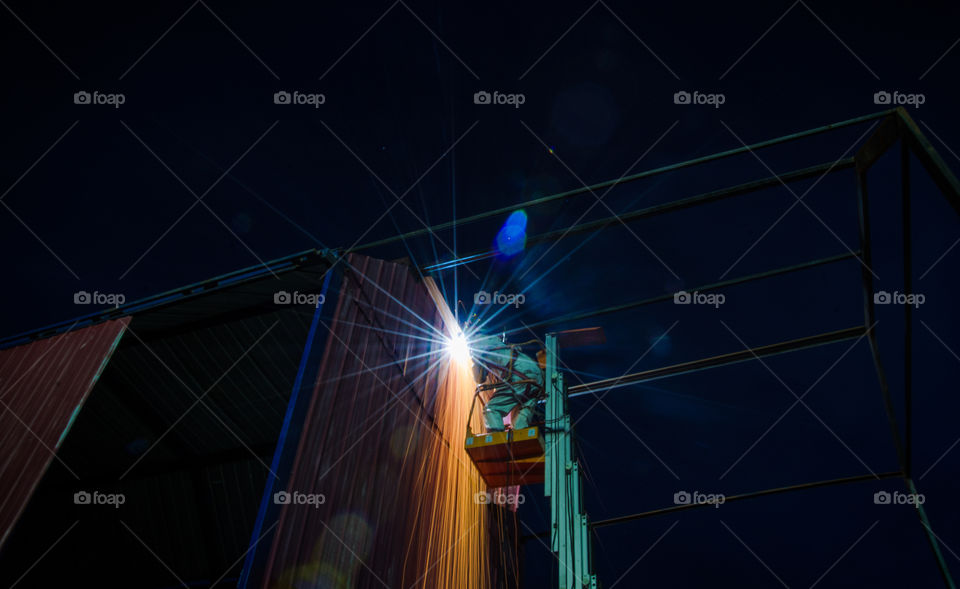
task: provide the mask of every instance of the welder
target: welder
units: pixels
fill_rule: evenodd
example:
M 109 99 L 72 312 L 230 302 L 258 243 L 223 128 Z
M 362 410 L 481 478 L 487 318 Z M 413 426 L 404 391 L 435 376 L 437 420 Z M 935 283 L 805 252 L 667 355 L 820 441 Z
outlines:
M 544 390 L 544 374 L 539 363 L 521 350 L 521 344 L 511 344 L 507 343 L 505 334 L 476 337 L 471 343 L 470 348 L 472 353 L 476 382 L 482 383 L 490 379 L 497 385 L 484 410 L 484 425 L 488 432 L 505 431 L 504 417 L 516 409 L 512 419 L 512 426 L 514 430 L 528 427 L 533 418 L 537 402 Z

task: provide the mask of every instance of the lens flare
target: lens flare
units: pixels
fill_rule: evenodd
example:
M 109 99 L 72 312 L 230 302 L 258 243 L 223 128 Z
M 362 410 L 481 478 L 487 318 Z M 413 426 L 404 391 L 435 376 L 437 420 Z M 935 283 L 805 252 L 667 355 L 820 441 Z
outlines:
M 496 248 L 500 255 L 504 257 L 510 257 L 523 251 L 526 243 L 527 214 L 521 209 L 512 213 L 508 218 L 496 236 Z

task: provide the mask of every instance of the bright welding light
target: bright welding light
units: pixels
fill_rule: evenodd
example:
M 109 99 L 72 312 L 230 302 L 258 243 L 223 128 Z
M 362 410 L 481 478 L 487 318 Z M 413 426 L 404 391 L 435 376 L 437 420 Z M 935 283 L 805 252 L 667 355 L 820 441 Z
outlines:
M 471 359 L 469 345 L 466 336 L 461 332 L 447 340 L 447 350 L 453 359 L 462 364 L 469 364 Z

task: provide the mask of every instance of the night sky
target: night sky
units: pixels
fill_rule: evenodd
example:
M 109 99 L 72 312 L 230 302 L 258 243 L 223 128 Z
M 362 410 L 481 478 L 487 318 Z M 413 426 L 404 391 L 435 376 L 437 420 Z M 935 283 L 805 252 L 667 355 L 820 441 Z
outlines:
M 313 247 L 345 248 L 501 207 L 890 108 L 875 102 L 879 91 L 899 99 L 952 170 L 960 170 L 960 120 L 954 114 L 960 95 L 960 6 L 943 3 L 830 3 L 819 0 L 736 5 L 717 3 L 446 3 L 410 1 L 305 5 L 287 2 L 52 3 L 3 0 L 0 16 L 3 71 L 0 197 L 0 245 L 5 253 L 2 336 L 91 313 L 97 306 L 74 304 L 77 291 L 120 294 L 129 301 Z M 592 521 L 672 506 L 677 491 L 736 494 L 812 481 L 893 471 L 899 468 L 867 339 L 623 388 L 570 401 L 587 479 L 583 488 Z M 523 327 L 570 313 L 637 300 L 859 249 L 855 174 L 847 171 L 552 242 L 436 274 L 452 308 L 484 291 L 524 295 L 524 304 L 495 315 L 490 330 L 511 330 L 517 340 L 543 336 L 548 329 Z M 907 492 L 899 478 L 799 492 L 664 515 L 599 529 L 594 536 L 595 569 L 604 587 L 751 587 L 944 586 L 914 507 L 874 503 L 876 491 Z M 721 306 L 660 304 L 550 328 L 603 326 L 607 345 L 565 352 L 569 383 L 575 384 L 863 324 L 861 263 L 856 259 L 724 290 Z M 949 567 L 960 572 L 958 397 L 960 346 L 955 308 L 960 231 L 956 213 L 913 159 L 913 291 L 925 297 L 914 314 L 913 475 Z M 814 138 L 526 209 L 528 236 L 854 155 L 876 123 L 868 122 Z M 875 291 L 904 293 L 898 145 L 869 172 Z M 384 259 L 408 258 L 419 267 L 492 248 L 507 213 L 493 219 L 363 251 Z M 904 382 L 903 306 L 879 305 L 874 328 L 902 429 Z M 556 562 L 541 542 L 525 542 L 527 587 L 549 587 Z M 547 530 L 550 510 L 535 486 L 520 511 L 523 534 Z M 484 105 L 480 91 L 505 103 Z

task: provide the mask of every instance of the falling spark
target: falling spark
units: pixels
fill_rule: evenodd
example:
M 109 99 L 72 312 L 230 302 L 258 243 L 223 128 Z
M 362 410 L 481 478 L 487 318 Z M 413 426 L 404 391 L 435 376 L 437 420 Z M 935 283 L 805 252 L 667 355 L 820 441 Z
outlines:
M 498 585 L 497 578 L 516 576 L 512 524 L 516 514 L 478 499 L 489 491 L 463 447 L 469 429 L 480 431 L 482 421 L 479 409 L 471 414 L 476 389 L 469 347 L 472 330 L 462 331 L 435 283 L 429 278 L 418 284 L 419 293 L 413 295 L 402 280 L 387 290 L 374 283 L 377 272 L 366 269 L 345 283 L 335 322 L 331 326 L 324 364 L 330 368 L 320 374 L 307 421 L 312 429 L 305 433 L 289 485 L 301 491 L 325 492 L 328 501 L 308 510 L 285 505 L 271 559 L 277 566 L 264 587 L 280 589 L 306 587 L 402 587 L 406 589 L 482 589 Z M 503 560 L 499 547 L 512 554 Z M 362 258 L 350 256 L 351 267 Z

